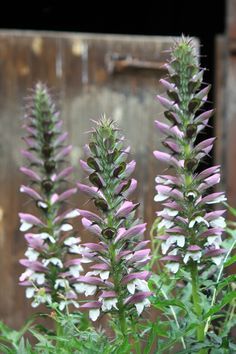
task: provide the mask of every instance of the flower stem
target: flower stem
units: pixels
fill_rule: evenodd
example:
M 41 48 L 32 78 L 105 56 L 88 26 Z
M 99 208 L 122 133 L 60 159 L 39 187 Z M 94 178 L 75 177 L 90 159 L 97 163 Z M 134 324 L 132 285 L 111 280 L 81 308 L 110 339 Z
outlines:
M 233 250 L 236 243 L 236 241 L 235 239 L 228 251 L 223 261 L 217 277 L 216 282 L 216 286 L 215 286 L 213 294 L 211 303 L 211 307 L 213 307 L 216 299 L 217 291 L 217 285 L 219 282 L 222 275 L 224 269 L 224 265 L 232 251 Z M 210 315 L 207 319 L 206 324 L 204 329 L 204 333 L 206 334 L 208 330 L 211 321 L 211 317 Z
M 194 308 L 195 313 L 198 317 L 200 320 L 202 313 L 201 302 L 199 294 L 199 286 L 198 271 L 198 267 L 196 263 L 192 263 L 190 270 L 191 271 L 192 285 L 192 297 Z M 201 324 L 197 327 L 197 339 L 199 342 L 203 342 L 205 338 L 204 328 L 204 324 L 205 323 Z M 207 353 L 205 349 L 201 349 L 198 354 L 203 354 Z
M 173 306 L 170 306 L 170 309 L 174 318 L 175 321 L 178 328 L 179 330 L 180 328 L 180 327 L 177 316 L 176 315 L 175 311 Z M 169 299 L 166 293 L 163 289 L 162 287 L 160 290 L 166 300 L 170 300 Z M 179 338 L 181 339 L 182 345 L 184 349 L 186 349 L 186 345 L 185 342 L 184 337 Z

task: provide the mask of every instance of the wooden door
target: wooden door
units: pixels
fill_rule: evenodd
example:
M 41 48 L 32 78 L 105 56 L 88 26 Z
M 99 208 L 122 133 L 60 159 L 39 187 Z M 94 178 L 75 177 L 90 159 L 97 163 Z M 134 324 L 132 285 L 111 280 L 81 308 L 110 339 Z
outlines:
M 18 286 L 18 278 L 23 269 L 17 262 L 23 256 L 26 246 L 23 235 L 19 230 L 18 211 L 29 212 L 31 207 L 19 192 L 20 183 L 26 183 L 24 178 L 19 172 L 19 168 L 23 161 L 20 153 L 23 143 L 20 137 L 23 133 L 21 126 L 21 118 L 23 114 L 23 97 L 28 94 L 27 89 L 31 87 L 39 80 L 47 83 L 59 98 L 63 120 L 74 148 L 71 157 L 71 162 L 76 168 L 75 180 L 84 180 L 77 161 L 83 154 L 82 147 L 86 141 L 87 136 L 83 133 L 91 128 L 90 119 L 98 119 L 104 112 L 119 123 L 132 147 L 132 151 L 137 163 L 135 174 L 139 185 L 134 199 L 141 201 L 141 215 L 148 224 L 149 231 L 154 218 L 156 207 L 153 202 L 154 190 L 154 178 L 165 167 L 154 159 L 152 151 L 161 147 L 161 139 L 153 124 L 155 118 L 161 119 L 163 110 L 154 97 L 161 92 L 158 79 L 165 74 L 163 64 L 169 55 L 166 51 L 173 42 L 173 38 L 161 37 L 122 36 L 35 32 L 1 31 L 0 36 L 0 167 L 0 288 L 0 319 L 18 328 L 32 311 L 29 302 L 25 299 L 24 290 Z M 75 205 L 82 207 L 85 201 L 83 196 L 79 195 L 74 200 Z

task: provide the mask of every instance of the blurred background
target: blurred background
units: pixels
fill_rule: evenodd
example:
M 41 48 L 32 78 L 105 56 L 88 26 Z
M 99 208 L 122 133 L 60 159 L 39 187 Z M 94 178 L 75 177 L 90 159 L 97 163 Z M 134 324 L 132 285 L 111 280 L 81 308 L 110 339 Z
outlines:
M 208 69 L 203 80 L 213 85 L 209 99 L 217 109 L 216 113 L 211 122 L 213 129 L 208 129 L 207 136 L 217 135 L 218 139 L 209 164 L 222 163 L 223 176 L 221 187 L 227 191 L 230 204 L 236 208 L 236 138 L 236 0 L 217 0 L 213 2 L 200 0 L 194 3 L 186 0 L 171 1 L 121 2 L 82 2 L 74 1 L 60 2 L 53 0 L 37 2 L 33 1 L 7 2 L 1 10 L 0 23 L 0 176 L 0 319 L 12 326 L 18 328 L 31 312 L 30 304 L 25 298 L 23 289 L 18 286 L 18 278 L 23 269 L 17 262 L 23 256 L 26 246 L 23 235 L 19 231 L 19 221 L 17 215 L 19 211 L 30 212 L 31 206 L 19 192 L 20 183 L 27 182 L 19 172 L 19 166 L 23 163 L 20 153 L 23 143 L 20 138 L 24 133 L 21 128 L 24 101 L 29 89 L 39 80 L 48 84 L 59 104 L 64 122 L 74 148 L 71 161 L 76 168 L 75 180 L 83 180 L 78 164 L 78 159 L 83 156 L 82 147 L 88 137 L 83 133 L 91 128 L 90 119 L 97 119 L 104 113 L 118 121 L 131 145 L 137 164 L 135 175 L 139 182 L 139 187 L 134 198 L 142 201 L 141 216 L 148 222 L 149 230 L 154 219 L 157 208 L 153 201 L 155 176 L 162 171 L 164 166 L 156 163 L 151 150 L 161 148 L 161 135 L 153 129 L 154 118 L 162 119 L 163 110 L 155 99 L 156 94 L 163 92 L 158 80 L 165 75 L 162 64 L 169 58 L 166 50 L 170 48 L 175 38 L 183 34 L 195 37 L 194 43 L 200 54 L 201 66 Z M 83 206 L 85 200 L 79 195 L 74 201 L 74 205 Z

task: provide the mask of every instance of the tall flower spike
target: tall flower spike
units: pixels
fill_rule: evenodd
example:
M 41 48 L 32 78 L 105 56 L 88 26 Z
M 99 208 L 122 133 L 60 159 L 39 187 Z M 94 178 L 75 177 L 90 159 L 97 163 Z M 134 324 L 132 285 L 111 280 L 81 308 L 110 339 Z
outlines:
M 206 101 L 210 86 L 202 87 L 203 70 L 200 69 L 191 40 L 184 38 L 173 46 L 170 63 L 166 64 L 168 75 L 167 80 L 160 80 L 166 90 L 168 99 L 161 96 L 156 96 L 165 109 L 164 114 L 170 125 L 156 121 L 156 126 L 166 137 L 163 144 L 170 152 L 154 151 L 154 156 L 160 161 L 164 162 L 175 170 L 175 176 L 169 175 L 161 175 L 156 178 L 157 183 L 155 201 L 163 203 L 164 209 L 156 214 L 162 218 L 158 228 L 164 228 L 165 235 L 161 235 L 163 259 L 170 271 L 176 273 L 181 265 L 187 267 L 194 263 L 214 262 L 217 266 L 221 262 L 224 252 L 221 246 L 221 235 L 225 227 L 224 210 L 209 211 L 211 204 L 217 204 L 226 200 L 224 193 L 212 193 L 211 188 L 220 182 L 220 166 L 209 167 L 198 174 L 197 169 L 199 162 L 207 156 L 213 147 L 214 137 L 196 144 L 197 135 L 207 126 L 209 120 L 214 110 L 203 111 L 202 106 Z
M 85 148 L 87 155 L 87 161 L 81 161 L 82 168 L 89 174 L 88 178 L 92 185 L 90 186 L 79 183 L 78 188 L 92 199 L 100 215 L 84 210 L 78 210 L 82 216 L 82 225 L 96 236 L 98 242 L 82 244 L 82 262 L 89 263 L 90 270 L 84 277 L 78 277 L 74 285 L 78 287 L 78 291 L 83 293 L 87 296 L 96 294 L 98 300 L 81 305 L 89 310 L 90 318 L 95 321 L 102 312 L 111 312 L 119 317 L 120 329 L 124 334 L 126 330 L 126 319 L 135 312 L 140 315 L 144 308 L 150 304 L 148 297 L 150 293 L 147 283 L 150 274 L 142 268 L 149 260 L 150 250 L 146 248 L 148 242 L 142 239 L 147 224 L 140 223 L 135 217 L 135 211 L 139 205 L 128 200 L 128 196 L 135 190 L 137 183 L 130 176 L 134 169 L 135 161 L 127 162 L 130 148 L 124 148 L 124 138 L 120 134 L 113 121 L 103 118 L 92 132 L 90 143 Z
M 20 230 L 26 233 L 25 238 L 29 247 L 25 253 L 26 258 L 19 261 L 27 269 L 20 277 L 20 285 L 26 286 L 26 298 L 32 298 L 32 306 L 36 307 L 41 303 L 50 304 L 57 301 L 61 310 L 68 304 L 72 303 L 78 308 L 76 293 L 71 285 L 71 279 L 79 275 L 82 268 L 79 259 L 66 260 L 67 253 L 78 254 L 79 246 L 79 238 L 73 237 L 69 233 L 73 228 L 69 220 L 79 215 L 78 210 L 70 210 L 64 211 L 66 200 L 76 192 L 76 188 L 65 189 L 65 183 L 73 168 L 68 165 L 66 159 L 72 146 L 66 146 L 65 141 L 68 133 L 61 133 L 61 127 L 62 123 L 52 101 L 47 88 L 39 82 L 35 88 L 27 106 L 28 111 L 24 120 L 24 127 L 27 133 L 24 139 L 27 145 L 27 150 L 22 151 L 23 156 L 27 159 L 27 166 L 19 168 L 30 180 L 29 184 L 21 186 L 20 191 L 24 193 L 34 201 L 38 210 L 39 217 L 31 214 L 19 213 L 21 223 Z

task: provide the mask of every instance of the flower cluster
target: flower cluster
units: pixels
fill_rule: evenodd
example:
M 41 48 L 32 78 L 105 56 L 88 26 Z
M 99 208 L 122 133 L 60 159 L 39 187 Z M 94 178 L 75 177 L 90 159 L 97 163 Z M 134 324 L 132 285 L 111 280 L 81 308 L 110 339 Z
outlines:
M 67 133 L 61 133 L 62 122 L 57 112 L 46 87 L 38 82 L 27 105 L 27 113 L 24 119 L 24 127 L 27 133 L 24 139 L 28 149 L 22 151 L 22 155 L 27 159 L 27 166 L 20 168 L 21 172 L 29 178 L 29 184 L 21 186 L 20 191 L 24 193 L 34 201 L 40 217 L 25 213 L 19 213 L 21 223 L 20 230 L 25 233 L 28 248 L 25 254 L 26 258 L 19 261 L 27 269 L 20 277 L 20 285 L 26 286 L 26 298 L 32 298 L 32 306 L 35 307 L 42 303 L 50 304 L 55 301 L 59 303 L 59 307 L 62 311 L 68 303 L 72 303 L 78 308 L 76 300 L 77 296 L 70 280 L 79 276 L 82 268 L 79 258 L 65 260 L 68 253 L 77 255 L 79 251 L 79 238 L 71 236 L 73 226 L 67 221 L 79 215 L 78 210 L 65 210 L 64 206 L 67 199 L 77 192 L 76 188 L 65 189 L 66 180 L 73 170 L 65 160 L 71 150 L 71 146 L 66 146 Z
M 163 203 L 163 210 L 156 214 L 162 218 L 158 228 L 166 231 L 161 235 L 162 245 L 163 261 L 167 261 L 167 266 L 171 272 L 177 273 L 181 263 L 187 266 L 192 263 L 203 263 L 212 261 L 219 266 L 225 251 L 221 247 L 221 236 L 225 227 L 224 210 L 209 211 L 210 206 L 226 200 L 223 192 L 212 193 L 212 189 L 220 180 L 220 169 L 218 165 L 206 169 L 199 173 L 197 169 L 200 161 L 208 155 L 213 146 L 214 138 L 209 138 L 196 144 L 197 135 L 208 125 L 209 118 L 213 115 L 213 110 L 202 111 L 202 106 L 206 101 L 210 86 L 201 87 L 204 70 L 199 67 L 192 43 L 184 38 L 176 44 L 171 52 L 171 60 L 165 65 L 169 76 L 165 79 L 160 80 L 166 90 L 168 97 L 156 96 L 165 109 L 164 115 L 171 124 L 166 124 L 159 121 L 155 122 L 156 126 L 166 137 L 163 144 L 170 152 L 154 151 L 154 156 L 174 169 L 175 175 L 161 175 L 156 178 L 156 188 L 157 194 L 153 200 Z
M 137 184 L 136 180 L 130 177 L 135 167 L 135 161 L 127 162 L 130 148 L 124 148 L 124 139 L 111 120 L 103 118 L 92 131 L 89 145 L 85 145 L 86 161 L 81 160 L 81 165 L 92 185 L 78 183 L 78 189 L 90 197 L 98 211 L 100 215 L 86 210 L 79 210 L 84 228 L 94 234 L 97 239 L 97 243 L 85 243 L 81 245 L 82 262 L 89 263 L 89 270 L 84 276 L 80 276 L 76 281 L 78 285 L 78 291 L 85 294 L 85 296 L 96 295 L 96 301 L 90 301 L 81 306 L 89 309 L 90 318 L 94 321 L 98 318 L 101 312 L 111 312 L 117 315 L 120 322 L 121 330 L 125 332 L 125 320 L 137 311 L 139 316 L 145 307 L 150 305 L 148 297 L 151 293 L 148 287 L 147 280 L 150 275 L 148 271 L 143 270 L 143 266 L 148 263 L 150 250 L 146 247 L 149 241 L 142 239 L 147 224 L 140 223 L 135 217 L 135 211 L 139 205 L 128 200 L 128 196 L 135 190 Z

